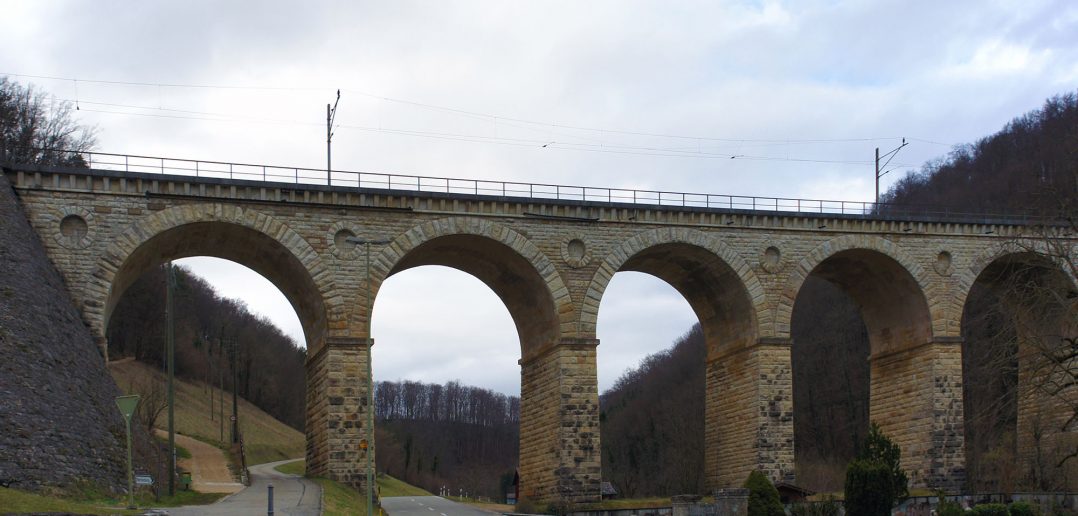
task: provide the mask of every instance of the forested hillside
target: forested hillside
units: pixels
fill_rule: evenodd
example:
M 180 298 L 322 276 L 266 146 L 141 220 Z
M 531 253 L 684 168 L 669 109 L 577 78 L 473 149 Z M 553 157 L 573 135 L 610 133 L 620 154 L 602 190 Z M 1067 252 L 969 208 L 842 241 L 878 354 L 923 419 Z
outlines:
M 956 147 L 948 156 L 925 164 L 920 172 L 906 176 L 880 198 L 882 202 L 904 205 L 913 204 L 930 204 L 996 211 L 1046 213 L 1053 215 L 1075 217 L 1078 210 L 1075 200 L 1078 196 L 1078 94 L 1071 92 L 1048 99 L 1042 108 L 1016 118 L 998 132 L 974 143 Z
M 237 372 L 237 393 L 275 418 L 300 431 L 304 429 L 305 351 L 271 323 L 251 313 L 239 302 L 218 296 L 212 286 L 178 266 L 174 303 L 177 308 L 175 321 L 176 375 L 216 385 L 223 381 L 226 390 L 231 390 L 233 371 Z M 124 294 L 113 313 L 108 332 L 110 360 L 130 356 L 147 363 L 163 367 L 165 333 L 165 269 L 162 265 L 139 278 Z
M 435 493 L 445 486 L 455 495 L 462 489 L 471 496 L 486 496 L 500 501 L 511 485 L 518 461 L 520 399 L 481 388 L 465 386 L 455 381 L 442 385 L 405 381 L 401 382 L 378 382 L 375 393 L 378 470 Z
M 612 482 L 623 496 L 632 497 L 704 492 L 704 464 L 703 460 L 704 428 L 704 369 L 705 347 L 702 330 L 697 324 L 669 349 L 645 358 L 638 368 L 626 372 L 600 399 L 600 415 L 603 479 Z

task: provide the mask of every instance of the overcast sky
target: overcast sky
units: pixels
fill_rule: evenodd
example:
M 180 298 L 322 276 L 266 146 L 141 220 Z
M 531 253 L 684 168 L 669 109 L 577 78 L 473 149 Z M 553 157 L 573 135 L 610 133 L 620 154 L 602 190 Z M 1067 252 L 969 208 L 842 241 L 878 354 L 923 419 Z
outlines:
M 873 195 L 873 149 L 891 150 L 905 137 L 910 143 L 894 160 L 896 171 L 884 177 L 884 188 L 906 171 L 997 130 L 1014 117 L 1040 106 L 1047 97 L 1078 88 L 1078 1 L 1059 1 L 537 2 L 33 2 L 0 0 L 0 73 L 78 103 L 78 119 L 99 129 L 98 151 L 317 168 L 325 167 L 325 107 L 341 89 L 333 149 L 334 169 L 713 193 L 870 201 Z M 509 314 L 490 290 L 469 275 L 443 268 L 423 267 L 389 278 L 375 303 L 375 377 L 440 382 L 453 379 L 510 393 L 519 393 L 519 346 Z M 602 390 L 645 355 L 664 349 L 696 321 L 689 307 L 671 288 L 649 276 L 622 272 L 614 278 L 599 310 L 599 381 Z M 184 261 L 225 295 L 240 298 L 302 342 L 296 314 L 272 285 L 238 265 L 203 258 Z

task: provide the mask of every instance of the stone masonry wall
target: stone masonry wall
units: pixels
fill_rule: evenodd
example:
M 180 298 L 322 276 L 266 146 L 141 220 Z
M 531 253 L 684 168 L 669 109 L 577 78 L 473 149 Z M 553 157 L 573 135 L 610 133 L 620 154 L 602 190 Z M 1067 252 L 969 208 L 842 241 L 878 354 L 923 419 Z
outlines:
M 601 456 L 598 394 L 597 390 L 596 341 L 587 339 L 574 339 L 560 343 L 556 350 L 560 372 L 559 392 L 560 400 L 560 444 L 561 464 L 557 475 L 561 491 L 576 501 L 593 501 L 601 499 Z
M 366 375 L 367 356 L 366 339 L 354 339 L 333 338 L 328 340 L 320 351 L 308 360 L 308 390 L 307 421 L 308 447 L 307 451 L 308 471 L 347 484 L 359 490 L 366 489 L 366 456 L 376 452 L 372 435 L 367 450 L 361 450 L 360 441 L 367 438 L 365 428 L 368 406 Z
M 559 403 L 550 403 L 560 398 L 559 361 L 556 353 L 547 353 L 526 361 L 521 361 L 521 400 L 519 466 L 521 498 L 536 500 L 542 499 L 550 493 L 556 492 L 557 483 L 555 473 L 560 466 L 559 449 L 558 451 L 561 424 Z
M 791 352 L 791 347 L 788 340 L 784 339 L 778 342 L 770 342 L 756 347 L 759 380 L 757 399 L 759 413 L 758 428 L 756 439 L 756 461 L 758 468 L 768 475 L 775 482 L 794 482 L 794 431 L 793 382 Z
M 329 464 L 328 427 L 328 405 L 327 390 L 329 382 L 328 375 L 327 353 L 323 351 L 308 356 L 306 364 L 306 415 L 305 424 L 306 446 L 305 456 L 307 474 L 323 477 L 327 476 Z
M 716 359 L 708 365 L 706 375 L 705 454 L 706 482 L 709 490 L 741 486 L 754 468 L 763 471 L 774 481 L 792 481 L 794 474 L 792 374 L 789 345 L 758 345 L 745 350 Z
M 958 492 L 965 483 L 964 438 L 961 363 L 961 346 L 956 342 L 931 343 L 905 351 L 871 358 L 870 419 L 878 424 L 883 432 L 894 440 L 901 448 L 901 464 L 909 476 L 910 486 Z
M 522 364 L 522 393 L 520 451 L 521 496 L 534 499 L 580 501 L 593 501 L 599 499 L 601 478 L 598 393 L 596 386 L 596 340 L 575 340 L 564 343 Z
M 114 491 L 126 490 L 126 462 L 124 422 L 113 399 L 122 394 L 107 371 L 98 347 L 75 307 L 60 276 L 46 255 L 39 237 L 31 228 L 6 177 L 0 177 L 0 483 L 21 489 L 38 489 L 44 487 L 68 487 L 77 482 L 92 483 Z M 147 468 L 153 452 L 149 437 L 139 424 L 134 424 L 137 465 Z

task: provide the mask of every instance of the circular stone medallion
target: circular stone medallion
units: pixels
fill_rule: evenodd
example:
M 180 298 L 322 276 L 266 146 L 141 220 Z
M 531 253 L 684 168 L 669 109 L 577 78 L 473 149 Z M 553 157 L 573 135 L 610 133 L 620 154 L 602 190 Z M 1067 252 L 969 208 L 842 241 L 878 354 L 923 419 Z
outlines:
M 773 273 L 778 270 L 781 262 L 781 253 L 778 248 L 774 246 L 769 246 L 764 252 L 761 261 L 761 266 L 765 271 Z
M 590 262 L 591 256 L 590 250 L 582 239 L 574 237 L 566 240 L 562 248 L 562 257 L 571 267 L 576 268 L 582 267 L 586 265 Z

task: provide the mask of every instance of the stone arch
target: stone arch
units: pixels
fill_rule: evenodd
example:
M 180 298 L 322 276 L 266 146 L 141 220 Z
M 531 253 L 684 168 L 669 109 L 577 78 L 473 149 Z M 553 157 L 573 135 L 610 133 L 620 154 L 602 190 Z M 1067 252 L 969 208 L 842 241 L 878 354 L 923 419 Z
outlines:
M 652 274 L 666 281 L 685 296 L 700 320 L 709 343 L 709 356 L 719 354 L 719 341 L 724 342 L 723 346 L 751 345 L 759 335 L 760 328 L 769 322 L 770 314 L 766 307 L 763 287 L 749 265 L 736 251 L 716 237 L 703 232 L 685 228 L 660 228 L 637 234 L 610 251 L 592 278 L 580 310 L 581 335 L 595 335 L 598 313 L 602 297 L 612 277 L 620 270 L 635 270 Z M 664 272 L 659 262 L 671 263 L 671 256 L 677 261 L 686 261 L 701 269 L 694 273 L 684 270 Z M 693 290 L 690 279 L 699 280 L 699 291 Z M 720 301 L 717 296 L 732 296 Z M 718 304 L 724 305 L 720 311 Z
M 947 332 L 946 321 L 949 317 L 947 304 L 934 301 L 941 295 L 939 282 L 932 282 L 927 269 L 897 244 L 881 237 L 868 235 L 845 235 L 820 244 L 802 258 L 791 274 L 776 306 L 774 319 L 776 336 L 789 338 L 793 311 L 797 295 L 806 279 L 824 262 L 837 256 L 865 253 L 862 257 L 871 259 L 873 254 L 883 259 L 881 263 L 884 267 L 888 261 L 895 266 L 890 273 L 906 273 L 911 282 L 906 285 L 910 299 L 915 305 L 905 308 L 915 312 L 906 314 L 905 323 L 917 326 L 917 345 L 929 342 L 933 336 Z M 872 334 L 873 314 L 865 314 L 865 322 Z M 863 305 L 865 300 L 858 300 L 855 294 L 854 299 Z M 878 329 L 876 338 L 882 337 Z
M 961 382 L 961 349 L 956 339 L 946 333 L 948 312 L 944 297 L 946 283 L 899 246 L 884 238 L 867 235 L 846 235 L 822 243 L 802 258 L 792 273 L 781 296 L 776 317 L 779 331 L 790 335 L 794 303 L 809 276 L 819 277 L 837 286 L 849 296 L 857 306 L 868 335 L 868 419 L 862 423 L 874 422 L 900 446 L 902 467 L 909 472 L 911 486 L 950 489 L 960 487 L 965 476 L 962 432 L 957 430 L 962 425 Z
M 479 278 L 498 295 L 509 311 L 521 340 L 522 355 L 525 359 L 550 347 L 558 338 L 571 332 L 573 328 L 572 311 L 573 304 L 563 279 L 549 258 L 522 234 L 507 227 L 489 220 L 471 217 L 451 217 L 428 222 L 414 227 L 396 238 L 371 261 L 372 299 L 377 297 L 377 293 L 385 279 L 398 272 L 421 265 L 442 265 L 458 269 Z M 366 331 L 368 310 L 358 305 L 355 321 L 360 321 Z
M 996 426 L 988 429 L 977 424 L 965 426 L 966 452 L 971 470 L 977 471 L 985 465 L 988 450 L 1001 448 L 1013 454 L 1012 466 L 1021 476 L 1036 471 L 1048 478 L 1071 476 L 1076 469 L 1051 460 L 1038 466 L 1037 456 L 1069 453 L 1078 443 L 1078 422 L 1072 419 L 1073 411 L 1061 401 L 1066 398 L 1067 381 L 1069 375 L 1058 360 L 1059 343 L 1078 332 L 1078 285 L 1072 267 L 1055 253 L 1076 251 L 1037 240 L 1012 241 L 985 247 L 960 273 L 955 299 L 961 310 L 962 343 L 967 359 L 963 361 L 964 397 L 967 417 L 973 421 L 985 421 L 989 413 Z M 991 481 L 994 477 L 982 473 L 977 479 Z M 1072 384 L 1069 392 L 1078 392 Z
M 307 341 L 308 353 L 315 353 L 320 346 L 329 319 L 339 308 L 331 304 L 335 288 L 329 273 L 318 254 L 306 240 L 286 225 L 268 214 L 239 206 L 215 203 L 174 206 L 134 222 L 109 242 L 89 282 L 88 291 L 93 300 L 86 303 L 87 319 L 104 336 L 113 309 L 127 288 L 148 269 L 166 261 L 193 256 L 211 256 L 231 260 L 251 268 L 268 279 L 283 292 L 299 316 Z
M 970 291 L 977 280 L 994 262 L 1009 255 L 1038 254 L 1042 259 L 1052 261 L 1068 278 L 1072 285 L 1078 285 L 1078 279 L 1072 270 L 1067 267 L 1056 258 L 1050 258 L 1051 251 L 1043 241 L 1036 241 L 1020 242 L 1011 240 L 987 247 L 971 260 L 968 267 L 962 268 L 957 276 L 956 292 L 952 299 L 952 308 L 959 317 L 963 313 Z M 1069 251 L 1073 255 L 1078 255 L 1078 243 Z

